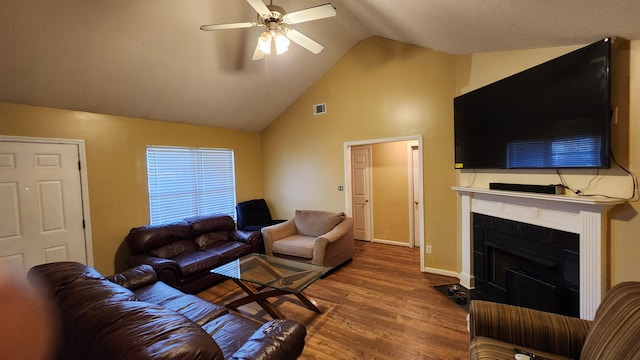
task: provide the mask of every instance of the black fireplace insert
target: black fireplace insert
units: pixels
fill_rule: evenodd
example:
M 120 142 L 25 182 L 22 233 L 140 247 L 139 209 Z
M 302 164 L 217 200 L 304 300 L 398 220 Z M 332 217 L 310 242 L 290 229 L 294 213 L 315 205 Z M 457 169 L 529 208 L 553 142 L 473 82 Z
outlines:
M 579 316 L 579 234 L 572 233 L 475 213 L 473 213 L 473 231 L 475 290 L 481 297 L 504 303 L 572 316 Z

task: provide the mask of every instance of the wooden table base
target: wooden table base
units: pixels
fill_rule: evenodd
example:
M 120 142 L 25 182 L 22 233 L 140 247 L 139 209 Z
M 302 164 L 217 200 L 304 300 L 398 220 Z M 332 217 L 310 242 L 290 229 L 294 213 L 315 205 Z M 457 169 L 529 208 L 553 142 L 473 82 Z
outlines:
M 298 293 L 292 293 L 277 289 L 274 289 L 266 287 L 256 287 L 252 284 L 238 279 L 231 279 L 242 289 L 247 293 L 247 296 L 238 299 L 226 305 L 226 307 L 235 310 L 240 306 L 253 302 L 257 303 L 270 315 L 275 319 L 285 319 L 285 317 L 267 298 L 290 294 L 294 295 L 309 309 L 320 314 L 321 312 L 317 305 L 316 301 L 306 296 L 302 292 Z

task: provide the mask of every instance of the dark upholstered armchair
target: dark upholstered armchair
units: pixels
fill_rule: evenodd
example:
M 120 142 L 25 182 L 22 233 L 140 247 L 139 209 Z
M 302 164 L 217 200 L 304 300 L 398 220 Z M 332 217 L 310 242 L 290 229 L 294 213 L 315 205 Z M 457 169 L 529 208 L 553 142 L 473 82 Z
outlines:
M 238 203 L 236 207 L 237 221 L 238 229 L 248 231 L 260 231 L 263 227 L 272 225 L 286 221 L 284 220 L 273 220 L 270 211 L 265 200 L 263 199 L 255 199 Z
M 548 359 L 578 359 L 585 360 L 608 359 L 640 359 L 640 282 L 624 282 L 613 287 L 606 295 L 597 310 L 593 321 L 587 320 L 515 306 L 476 300 L 471 302 L 469 312 L 470 348 L 470 359 L 506 359 L 513 360 L 518 349 Z

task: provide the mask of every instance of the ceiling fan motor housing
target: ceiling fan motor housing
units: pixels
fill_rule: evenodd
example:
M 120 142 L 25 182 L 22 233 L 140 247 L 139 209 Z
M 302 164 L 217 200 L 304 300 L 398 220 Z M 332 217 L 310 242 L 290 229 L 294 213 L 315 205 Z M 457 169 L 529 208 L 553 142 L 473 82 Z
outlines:
M 258 22 L 259 22 L 268 26 L 269 24 L 274 23 L 279 24 L 283 22 L 283 18 L 286 12 L 283 8 L 275 5 L 266 5 L 271 12 L 270 17 L 264 17 L 258 13 Z

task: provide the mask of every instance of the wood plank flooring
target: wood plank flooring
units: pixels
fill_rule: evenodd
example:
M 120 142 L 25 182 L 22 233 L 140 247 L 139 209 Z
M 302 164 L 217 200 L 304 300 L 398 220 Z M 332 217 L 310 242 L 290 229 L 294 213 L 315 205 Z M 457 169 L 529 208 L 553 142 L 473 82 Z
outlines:
M 305 348 L 301 359 L 333 360 L 338 359 L 387 359 L 391 360 L 434 359 L 468 359 L 468 333 L 466 329 L 466 311 L 435 290 L 432 286 L 456 283 L 458 279 L 437 275 L 420 273 L 419 268 L 419 249 L 356 241 L 356 249 L 353 261 L 325 278 L 318 281 L 305 290 L 306 294 L 316 300 L 323 313 L 318 314 L 303 307 L 295 296 L 289 295 L 272 299 L 275 305 L 289 318 L 305 324 L 308 332 Z M 223 304 L 245 295 L 232 281 L 226 281 L 197 295 L 207 300 Z M 239 308 L 241 314 L 261 322 L 272 319 L 257 304 L 249 304 Z

